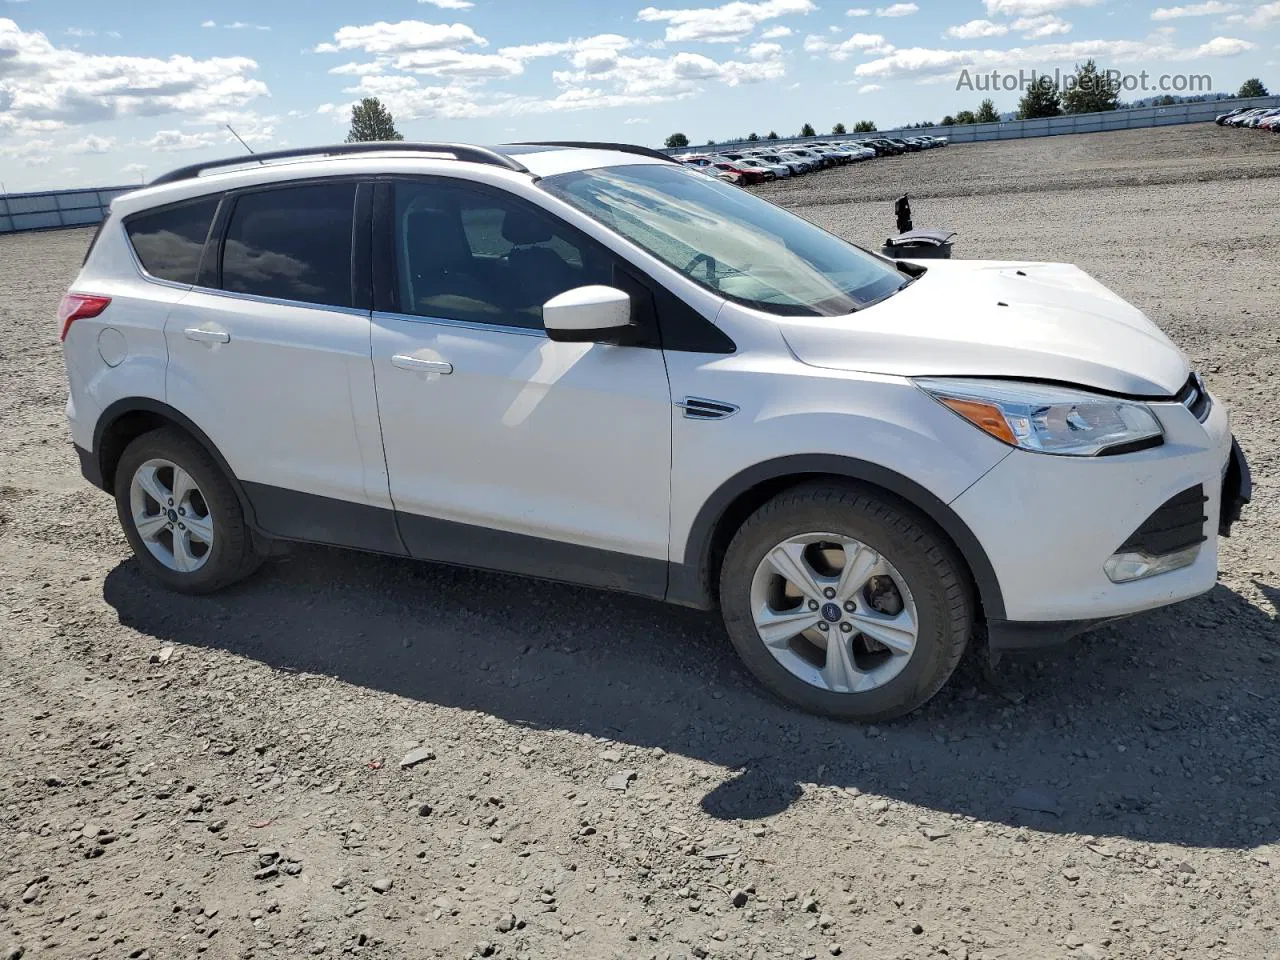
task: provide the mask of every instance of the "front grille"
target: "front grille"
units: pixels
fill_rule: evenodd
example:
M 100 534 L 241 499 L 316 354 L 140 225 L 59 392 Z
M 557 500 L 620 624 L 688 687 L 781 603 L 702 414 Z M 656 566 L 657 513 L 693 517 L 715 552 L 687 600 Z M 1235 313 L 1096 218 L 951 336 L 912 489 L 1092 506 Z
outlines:
M 1203 485 L 1196 485 L 1172 497 L 1156 510 L 1118 549 L 1117 553 L 1141 552 L 1154 557 L 1176 552 L 1205 541 L 1204 525 L 1207 520 L 1203 507 L 1207 500 Z
M 1199 375 L 1193 373 L 1184 386 L 1176 395 L 1176 400 L 1186 406 L 1200 422 L 1205 422 L 1212 408 L 1212 399 Z

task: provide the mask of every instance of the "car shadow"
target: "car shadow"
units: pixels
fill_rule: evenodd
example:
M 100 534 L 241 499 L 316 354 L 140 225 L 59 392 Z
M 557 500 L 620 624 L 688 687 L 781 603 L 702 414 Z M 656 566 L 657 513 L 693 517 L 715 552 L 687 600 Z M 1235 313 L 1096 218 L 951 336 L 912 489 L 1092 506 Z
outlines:
M 1280 652 L 1280 630 L 1270 616 L 1221 585 L 1206 597 L 1110 627 L 1054 655 L 1005 661 L 990 676 L 972 656 L 934 702 L 905 720 L 869 728 L 811 717 L 771 700 L 740 667 L 716 616 L 630 597 L 488 573 L 301 546 L 238 587 L 206 599 L 173 594 L 150 583 L 131 559 L 108 573 L 103 593 L 123 624 L 159 640 L 226 650 L 280 669 L 313 672 L 414 700 L 484 712 L 519 725 L 582 733 L 695 758 L 725 768 L 724 779 L 701 800 L 714 818 L 751 819 L 777 814 L 817 787 L 853 789 L 898 799 L 946 813 L 1054 832 L 1114 836 L 1195 846 L 1252 848 L 1280 837 L 1280 753 L 1280 669 L 1269 656 Z

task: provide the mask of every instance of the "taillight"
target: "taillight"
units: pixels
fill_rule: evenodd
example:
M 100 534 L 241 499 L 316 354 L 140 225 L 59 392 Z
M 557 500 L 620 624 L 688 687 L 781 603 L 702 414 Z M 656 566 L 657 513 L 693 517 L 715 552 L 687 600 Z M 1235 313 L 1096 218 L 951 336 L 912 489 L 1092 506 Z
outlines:
M 101 314 L 111 302 L 111 298 L 86 294 L 68 293 L 62 298 L 58 310 L 58 319 L 60 327 L 60 341 L 64 341 L 72 324 L 78 319 L 95 317 Z

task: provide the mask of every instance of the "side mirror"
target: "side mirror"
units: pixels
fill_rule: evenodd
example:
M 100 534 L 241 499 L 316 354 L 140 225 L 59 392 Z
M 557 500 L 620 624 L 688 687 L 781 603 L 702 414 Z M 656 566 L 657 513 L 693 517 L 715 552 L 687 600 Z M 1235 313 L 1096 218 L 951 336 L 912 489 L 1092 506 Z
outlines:
M 543 306 L 543 323 L 549 338 L 554 341 L 624 344 L 630 341 L 638 330 L 632 322 L 632 301 L 628 294 L 616 288 L 602 285 L 590 285 L 571 289 L 547 301 Z

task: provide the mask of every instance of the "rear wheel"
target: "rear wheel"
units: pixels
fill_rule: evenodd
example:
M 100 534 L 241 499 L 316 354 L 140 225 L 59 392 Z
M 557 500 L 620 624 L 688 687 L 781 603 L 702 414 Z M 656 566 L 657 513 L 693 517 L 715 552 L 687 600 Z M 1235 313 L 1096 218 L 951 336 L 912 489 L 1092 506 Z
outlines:
M 139 563 L 151 576 L 179 592 L 210 593 L 245 577 L 259 566 L 263 558 L 256 553 L 235 492 L 212 457 L 197 443 L 177 429 L 165 428 L 139 436 L 125 450 L 116 470 L 115 493 L 120 521 Z
M 870 721 L 900 716 L 926 703 L 943 686 L 959 662 L 972 627 L 972 603 L 962 564 L 949 543 L 927 522 L 904 505 L 868 490 L 837 484 L 808 484 L 779 495 L 749 518 L 731 542 L 721 572 L 721 607 L 730 637 L 747 667 L 772 693 L 807 710 L 832 717 Z

